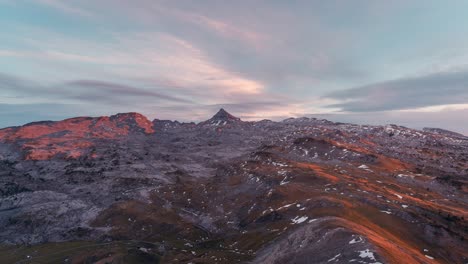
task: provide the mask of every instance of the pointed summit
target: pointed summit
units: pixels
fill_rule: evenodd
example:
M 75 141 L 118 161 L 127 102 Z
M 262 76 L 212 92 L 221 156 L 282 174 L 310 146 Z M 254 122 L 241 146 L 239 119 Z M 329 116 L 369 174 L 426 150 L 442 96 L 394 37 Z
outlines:
M 199 124 L 202 124 L 200 125 L 220 126 L 236 123 L 242 122 L 241 119 L 232 115 L 222 108 L 213 116 L 213 117 Z
M 222 108 L 210 119 L 213 120 L 230 121 L 240 121 L 240 118 L 238 118 L 232 115 L 226 111 Z

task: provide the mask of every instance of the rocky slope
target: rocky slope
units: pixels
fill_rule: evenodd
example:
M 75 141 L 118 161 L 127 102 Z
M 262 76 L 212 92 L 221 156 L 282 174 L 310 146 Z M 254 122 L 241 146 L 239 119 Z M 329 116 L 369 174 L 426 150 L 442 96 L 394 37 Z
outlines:
M 75 118 L 57 122 L 40 122 L 0 130 L 0 263 L 258 263 L 466 263 L 468 243 L 468 137 L 438 129 L 415 130 L 395 125 L 379 126 L 363 126 L 306 118 L 288 119 L 281 122 L 267 121 L 245 122 L 221 109 L 213 118 L 198 124 L 164 120 L 150 121 L 142 115 L 134 113 L 95 118 Z

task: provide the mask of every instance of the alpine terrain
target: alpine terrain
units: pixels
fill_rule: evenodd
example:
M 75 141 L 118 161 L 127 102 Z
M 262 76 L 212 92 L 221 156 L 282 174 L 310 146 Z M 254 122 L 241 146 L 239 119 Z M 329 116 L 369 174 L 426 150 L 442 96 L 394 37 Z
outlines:
M 151 121 L 139 113 L 127 113 L 98 117 L 78 117 L 55 122 L 44 121 L 0 129 L 0 263 L 298 263 L 468 263 L 468 137 L 447 130 L 432 128 L 417 130 L 395 125 L 375 126 L 347 124 L 312 118 L 292 118 L 277 122 L 268 120 L 245 122 L 222 109 L 211 118 L 201 123 L 186 123 L 158 119 Z

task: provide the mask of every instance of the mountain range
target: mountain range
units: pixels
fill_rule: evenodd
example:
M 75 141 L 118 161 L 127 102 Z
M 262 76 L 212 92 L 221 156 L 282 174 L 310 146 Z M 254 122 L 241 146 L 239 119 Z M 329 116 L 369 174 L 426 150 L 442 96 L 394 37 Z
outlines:
M 267 120 L 246 122 L 222 109 L 211 118 L 198 124 L 156 119 L 152 121 L 139 113 L 126 113 L 100 117 L 79 117 L 58 121 L 42 121 L 0 130 L 0 263 L 468 263 L 468 136 L 437 128 L 412 129 L 396 125 L 375 126 L 347 124 L 312 118 L 291 118 L 278 122 Z

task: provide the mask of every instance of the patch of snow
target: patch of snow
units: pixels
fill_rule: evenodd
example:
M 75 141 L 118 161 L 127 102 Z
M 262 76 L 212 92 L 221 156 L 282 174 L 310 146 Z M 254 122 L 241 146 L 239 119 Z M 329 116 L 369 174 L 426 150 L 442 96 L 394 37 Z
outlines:
M 363 164 L 357 167 L 360 169 L 361 169 L 371 172 L 373 172 L 367 165 Z
M 407 177 L 414 178 L 414 176 L 410 175 L 402 174 L 398 174 L 397 177 L 404 178 L 402 177 Z
M 399 198 L 399 199 L 403 199 L 404 198 L 400 195 L 396 193 L 393 194 Z
M 296 203 L 290 203 L 292 204 L 288 204 L 280 207 L 275 210 L 280 210 L 286 208 L 287 208 L 295 204 Z
M 359 257 L 364 258 L 369 258 L 374 261 L 376 260 L 374 256 L 373 252 L 372 252 L 368 249 L 367 249 L 363 251 L 359 251 Z
M 405 204 L 401 205 L 403 208 L 407 208 L 409 206 L 407 205 L 403 205 Z
M 300 216 L 302 217 L 297 216 L 293 219 L 290 220 L 294 223 L 292 224 L 298 224 L 302 223 L 308 219 L 308 217 L 306 216 Z
M 389 214 L 392 214 L 391 211 L 387 211 L 381 210 L 381 212 L 391 215 Z
M 340 255 L 341 257 L 341 254 L 337 254 L 337 255 L 327 261 L 328 262 L 334 261 L 339 259 L 337 259 Z
M 353 238 L 349 243 L 349 244 L 353 244 L 362 242 L 364 240 L 360 237 L 358 237 L 358 240 L 357 240 Z
M 252 210 L 253 210 L 256 205 L 256 203 L 254 203 L 250 208 L 248 211 L 248 214 L 250 214 Z
M 434 258 L 434 257 L 427 255 L 424 256 L 427 258 L 433 260 Z
M 282 167 L 287 167 L 288 165 L 280 163 L 274 162 L 272 162 L 272 165 Z
M 263 215 L 272 211 L 274 210 L 272 208 L 268 208 L 268 209 L 263 211 L 262 214 Z
M 280 183 L 280 185 L 284 185 L 290 182 L 285 180 L 287 180 L 287 176 L 285 176 L 285 177 Z

